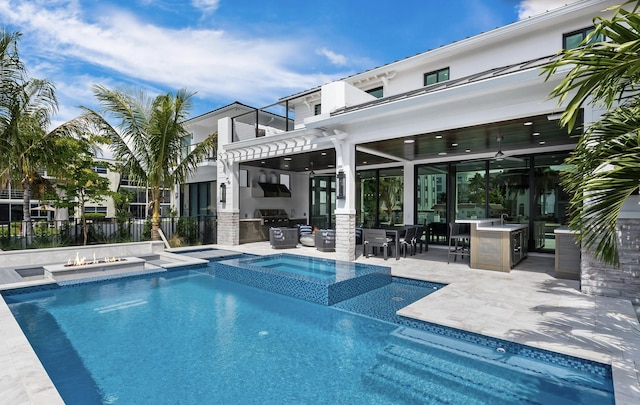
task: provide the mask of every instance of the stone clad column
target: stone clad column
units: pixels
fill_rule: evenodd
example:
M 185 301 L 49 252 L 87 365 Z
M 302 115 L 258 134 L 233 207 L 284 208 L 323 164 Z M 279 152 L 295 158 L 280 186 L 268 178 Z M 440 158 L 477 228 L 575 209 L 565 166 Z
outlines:
M 225 145 L 232 143 L 232 127 L 231 118 L 226 117 L 218 120 L 218 145 L 217 168 L 217 190 L 216 194 L 217 216 L 217 243 L 223 245 L 234 246 L 240 244 L 239 239 L 240 216 L 239 211 L 239 163 L 235 162 L 232 154 L 225 152 Z M 221 187 L 224 183 L 225 191 L 225 197 L 222 202 Z
M 336 176 L 341 170 L 344 174 L 344 199 L 337 199 L 335 212 L 336 224 L 336 259 L 344 261 L 354 261 L 356 257 L 356 241 L 355 237 L 356 217 L 355 203 L 356 199 L 355 191 L 356 189 L 356 172 L 355 145 L 346 141 L 346 134 L 341 133 L 340 136 L 332 139 L 336 152 Z M 335 186 L 339 187 L 337 181 Z
M 336 259 L 344 261 L 354 261 L 356 257 L 356 243 L 355 236 L 356 216 L 355 212 L 351 213 L 336 213 Z

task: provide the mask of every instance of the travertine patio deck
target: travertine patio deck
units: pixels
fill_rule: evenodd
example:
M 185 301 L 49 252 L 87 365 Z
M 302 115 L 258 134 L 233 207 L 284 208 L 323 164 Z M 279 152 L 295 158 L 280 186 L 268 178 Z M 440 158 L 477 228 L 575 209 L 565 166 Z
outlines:
M 357 260 L 392 267 L 392 275 L 444 283 L 448 286 L 402 309 L 402 315 L 550 350 L 612 364 L 615 390 L 616 404 L 640 404 L 640 386 L 638 368 L 640 364 L 640 326 L 630 301 L 582 294 L 576 281 L 554 279 L 553 274 L 554 261 L 552 256 L 530 256 L 509 273 L 469 269 L 467 260 L 447 265 L 446 250 L 433 247 L 427 252 L 398 260 L 358 256 Z M 4 302 L 0 302 L 0 388 L 0 397 L 12 404 L 49 404 L 62 403 L 57 393 Z M 238 246 L 211 246 L 216 248 L 256 254 L 276 254 L 266 241 Z M 320 252 L 313 248 L 299 246 L 296 248 L 276 251 L 330 258 L 335 257 L 335 253 Z

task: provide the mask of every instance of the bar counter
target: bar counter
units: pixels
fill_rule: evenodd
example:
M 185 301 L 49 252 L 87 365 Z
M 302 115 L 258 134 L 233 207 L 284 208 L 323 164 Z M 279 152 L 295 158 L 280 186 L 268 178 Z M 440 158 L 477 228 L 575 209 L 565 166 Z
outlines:
M 528 226 L 521 224 L 503 224 L 500 218 L 493 218 L 489 219 L 480 219 L 456 220 L 456 223 L 466 224 L 470 224 L 470 268 L 508 272 L 519 262 L 527 256 L 528 230 Z

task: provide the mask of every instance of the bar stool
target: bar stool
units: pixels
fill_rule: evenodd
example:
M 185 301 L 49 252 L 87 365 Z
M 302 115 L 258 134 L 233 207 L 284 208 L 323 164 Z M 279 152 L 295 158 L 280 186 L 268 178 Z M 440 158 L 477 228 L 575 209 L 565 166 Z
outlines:
M 450 257 L 453 253 L 454 257 L 454 262 L 457 261 L 457 256 L 460 255 L 462 259 L 466 256 L 470 256 L 470 234 L 463 231 L 461 224 L 453 223 L 449 223 L 449 233 L 448 256 L 448 265 L 450 262 Z M 459 241 L 462 245 L 458 246 Z

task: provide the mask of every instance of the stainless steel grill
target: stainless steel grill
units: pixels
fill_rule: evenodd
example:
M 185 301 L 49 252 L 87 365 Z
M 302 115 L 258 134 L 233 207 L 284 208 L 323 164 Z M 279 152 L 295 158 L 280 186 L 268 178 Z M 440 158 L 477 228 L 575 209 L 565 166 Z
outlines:
M 289 227 L 289 219 L 287 213 L 284 209 L 256 209 L 254 213 L 254 218 L 260 218 L 262 221 L 262 232 L 263 236 L 267 241 L 269 233 L 269 227 L 279 227 L 284 228 Z

